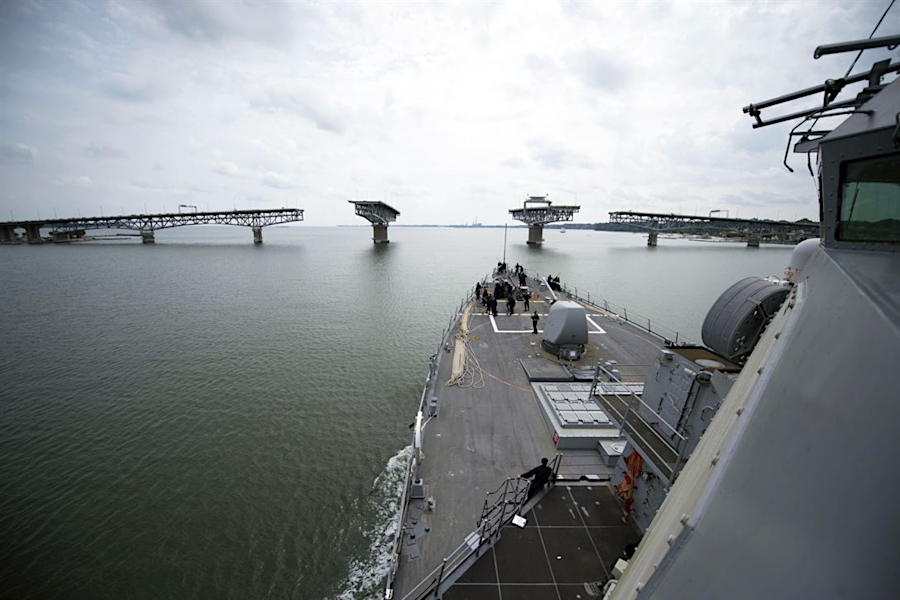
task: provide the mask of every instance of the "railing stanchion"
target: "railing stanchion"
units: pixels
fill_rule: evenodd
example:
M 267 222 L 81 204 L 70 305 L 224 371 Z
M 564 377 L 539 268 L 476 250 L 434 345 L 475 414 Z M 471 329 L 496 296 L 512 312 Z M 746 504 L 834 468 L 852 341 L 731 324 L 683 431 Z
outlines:
M 443 560 L 440 571 L 438 576 L 437 583 L 435 591 L 436 599 L 440 600 L 441 594 L 440 587 L 443 576 L 444 570 L 446 566 L 448 559 L 446 556 Z

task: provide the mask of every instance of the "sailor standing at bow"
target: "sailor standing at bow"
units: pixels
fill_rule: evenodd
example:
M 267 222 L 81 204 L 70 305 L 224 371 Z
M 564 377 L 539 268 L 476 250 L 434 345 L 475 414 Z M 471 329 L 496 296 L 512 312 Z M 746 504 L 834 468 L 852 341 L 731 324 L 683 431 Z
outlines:
M 542 458 L 540 465 L 523 474 L 517 476 L 517 479 L 523 478 L 527 479 L 533 477 L 528 492 L 528 498 L 530 498 L 538 492 L 550 479 L 553 473 L 552 469 L 548 465 L 548 458 Z

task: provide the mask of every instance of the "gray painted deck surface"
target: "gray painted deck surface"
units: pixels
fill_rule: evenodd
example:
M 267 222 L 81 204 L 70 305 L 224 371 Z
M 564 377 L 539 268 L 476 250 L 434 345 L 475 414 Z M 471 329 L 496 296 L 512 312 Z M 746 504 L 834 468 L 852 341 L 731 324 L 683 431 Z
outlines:
M 574 598 L 588 598 L 584 584 L 609 580 L 611 569 L 627 545 L 640 541 L 640 533 L 632 524 L 622 522 L 622 510 L 609 487 L 603 484 L 592 486 L 554 486 L 526 516 L 528 525 L 522 529 L 511 525 L 504 528 L 499 542 L 473 565 L 442 597 L 446 600 L 478 600 L 492 598 L 527 598 L 555 600 Z
M 425 487 L 425 496 L 435 498 L 434 511 L 420 514 L 415 543 L 404 538 L 394 595 L 400 598 L 429 574 L 475 529 L 482 510 L 485 494 L 498 488 L 507 477 L 513 477 L 537 465 L 542 457 L 551 458 L 556 454 L 551 435 L 545 424 L 520 359 L 553 358 L 540 348 L 540 335 L 531 334 L 531 320 L 527 315 L 499 316 L 494 320 L 500 333 L 496 333 L 489 318 L 478 304 L 471 317 L 469 343 L 484 371 L 484 388 L 445 386 L 452 369 L 452 350 L 442 359 L 437 379 L 438 416 L 427 421 L 423 434 L 424 459 L 420 471 Z M 622 370 L 623 379 L 632 380 L 626 374 L 633 371 L 642 374 L 655 358 L 663 344 L 655 337 L 629 325 L 622 325 L 598 315 L 592 317 L 607 333 L 589 335 L 589 344 L 584 356 L 576 365 L 593 365 L 602 360 L 616 360 L 620 365 L 637 367 Z M 593 470 L 594 459 L 584 453 L 572 456 L 574 472 Z M 532 302 L 532 310 L 546 316 L 549 307 L 545 302 Z M 597 471 L 608 473 L 607 469 L 596 459 Z M 514 329 L 522 333 L 502 333 Z M 598 314 L 588 309 L 589 316 Z

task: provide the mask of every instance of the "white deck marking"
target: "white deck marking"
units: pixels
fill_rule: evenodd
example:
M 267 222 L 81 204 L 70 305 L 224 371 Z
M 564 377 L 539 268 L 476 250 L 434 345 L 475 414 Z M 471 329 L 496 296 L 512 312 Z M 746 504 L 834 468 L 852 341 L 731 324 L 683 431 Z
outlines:
M 587 316 L 586 318 L 589 323 L 594 326 L 597 330 L 598 331 L 589 331 L 589 333 L 600 334 L 604 334 L 606 333 L 604 329 L 597 324 L 592 318 L 591 320 L 591 316 Z M 599 316 L 597 315 L 592 315 L 595 316 Z
M 500 330 L 497 325 L 495 318 L 488 313 L 479 313 L 480 315 L 489 317 L 492 326 L 495 333 L 533 333 L 533 330 Z M 606 334 L 606 331 L 588 316 L 586 318 L 589 324 L 590 324 L 598 330 L 594 331 L 588 331 L 589 334 Z M 513 317 L 531 317 L 531 314 L 514 314 Z M 543 329 L 539 329 L 537 333 L 543 333 Z M 540 317 L 546 317 L 546 314 L 539 314 Z M 511 315 L 503 315 L 507 317 Z
M 492 315 L 488 315 L 490 319 L 493 329 L 495 333 L 532 333 L 533 335 L 533 330 L 499 330 L 496 323 L 495 319 Z M 543 329 L 539 329 L 537 333 L 543 333 Z M 526 316 L 524 315 L 512 315 L 515 316 Z

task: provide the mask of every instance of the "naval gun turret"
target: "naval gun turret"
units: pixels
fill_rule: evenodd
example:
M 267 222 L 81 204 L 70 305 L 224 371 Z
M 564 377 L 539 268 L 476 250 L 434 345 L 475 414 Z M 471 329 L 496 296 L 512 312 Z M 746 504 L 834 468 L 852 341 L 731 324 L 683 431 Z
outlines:
M 572 221 L 574 214 L 579 211 L 580 206 L 570 205 L 563 206 L 559 205 L 554 206 L 545 196 L 529 196 L 522 208 L 510 209 L 510 213 L 514 219 L 521 221 L 529 225 L 529 237 L 527 243 L 533 245 L 539 245 L 543 243 L 542 233 L 544 225 L 554 222 L 567 221 Z
M 387 232 L 388 224 L 396 220 L 400 213 L 392 207 L 381 201 L 352 201 L 348 201 L 355 206 L 356 214 L 370 221 L 373 225 L 373 239 L 374 243 L 389 243 Z
M 584 352 L 588 340 L 587 317 L 585 308 L 576 302 L 568 301 L 557 301 L 551 305 L 548 316 L 545 322 L 542 340 L 542 349 L 564 360 L 579 360 Z

